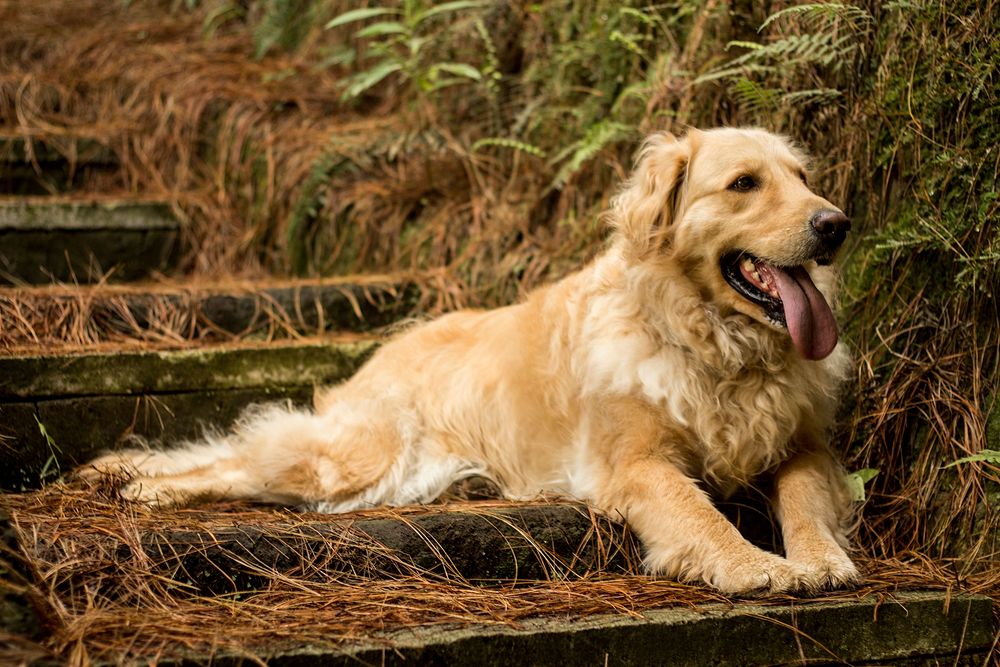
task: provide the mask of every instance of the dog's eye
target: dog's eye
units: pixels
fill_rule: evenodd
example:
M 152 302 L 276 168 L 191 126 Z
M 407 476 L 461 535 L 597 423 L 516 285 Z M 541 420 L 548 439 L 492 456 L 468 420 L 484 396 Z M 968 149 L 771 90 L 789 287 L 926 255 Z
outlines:
M 804 184 L 808 186 L 808 179 L 806 173 L 803 171 L 799 171 L 799 176 L 801 180 Z
M 728 189 L 739 192 L 747 192 L 757 187 L 757 181 L 752 176 L 744 175 L 739 177 L 730 184 Z

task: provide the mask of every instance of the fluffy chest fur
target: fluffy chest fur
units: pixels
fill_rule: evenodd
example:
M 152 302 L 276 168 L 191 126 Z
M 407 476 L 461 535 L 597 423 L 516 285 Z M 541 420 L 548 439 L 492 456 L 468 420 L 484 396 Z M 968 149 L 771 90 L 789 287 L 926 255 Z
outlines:
M 637 396 L 659 408 L 671 433 L 684 433 L 683 438 L 665 436 L 663 447 L 670 448 L 674 459 L 685 461 L 687 474 L 702 479 L 726 496 L 790 456 L 796 438 L 823 434 L 831 425 L 834 396 L 847 359 L 842 348 L 821 362 L 805 361 L 779 334 L 738 314 L 722 317 L 713 306 L 704 302 L 679 275 L 668 281 L 649 270 L 626 270 L 613 254 L 597 264 L 589 281 L 593 287 L 581 328 L 582 337 L 589 341 L 578 366 L 584 375 L 582 383 L 587 393 Z

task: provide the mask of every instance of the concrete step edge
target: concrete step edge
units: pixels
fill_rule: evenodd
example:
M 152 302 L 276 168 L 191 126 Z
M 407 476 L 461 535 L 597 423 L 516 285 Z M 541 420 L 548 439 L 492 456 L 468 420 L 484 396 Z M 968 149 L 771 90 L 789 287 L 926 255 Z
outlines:
M 745 603 L 650 610 L 637 617 L 605 614 L 586 617 L 531 618 L 515 626 L 421 627 L 386 632 L 336 646 L 289 646 L 246 652 L 272 667 L 365 664 L 407 667 L 438 665 L 489 667 L 592 665 L 748 666 L 795 664 L 824 665 L 883 665 L 986 664 L 993 641 L 991 600 L 984 596 L 917 591 L 899 593 L 889 598 L 877 594 L 854 601 L 812 602 L 773 606 Z M 255 664 L 251 658 L 229 652 L 161 663 L 170 665 L 209 662 L 217 666 Z
M 346 335 L 319 340 L 213 346 L 179 350 L 135 351 L 0 357 L 0 402 L 86 396 L 125 395 L 246 388 L 260 386 L 297 386 L 329 383 L 344 379 L 367 359 L 378 345 L 376 336 Z
M 178 230 L 181 225 L 168 202 L 152 199 L 132 199 L 40 197 L 0 199 L 0 232 L 25 231 L 79 231 L 120 230 L 141 231 Z

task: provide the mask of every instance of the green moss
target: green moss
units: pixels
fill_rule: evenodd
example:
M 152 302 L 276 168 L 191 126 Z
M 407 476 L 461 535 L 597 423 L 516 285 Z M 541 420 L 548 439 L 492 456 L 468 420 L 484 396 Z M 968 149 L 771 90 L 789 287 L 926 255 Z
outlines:
M 0 358 L 0 401 L 76 396 L 119 395 L 202 390 L 292 386 L 335 383 L 349 377 L 376 349 L 377 341 L 370 339 L 355 342 L 296 344 L 272 344 L 260 347 L 216 348 L 161 352 L 126 352 L 61 356 L 33 356 Z

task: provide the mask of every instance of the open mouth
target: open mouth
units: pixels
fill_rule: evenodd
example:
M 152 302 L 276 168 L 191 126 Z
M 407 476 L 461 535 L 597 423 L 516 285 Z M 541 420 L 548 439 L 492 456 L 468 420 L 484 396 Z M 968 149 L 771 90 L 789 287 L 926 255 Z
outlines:
M 809 274 L 803 266 L 785 267 L 757 257 L 745 251 L 736 251 L 724 255 L 719 262 L 724 279 L 740 296 L 762 308 L 765 317 L 774 324 L 787 328 L 796 348 L 804 358 L 814 360 L 825 358 L 835 347 L 838 339 L 837 326 L 831 309 L 825 298 L 815 286 Z

